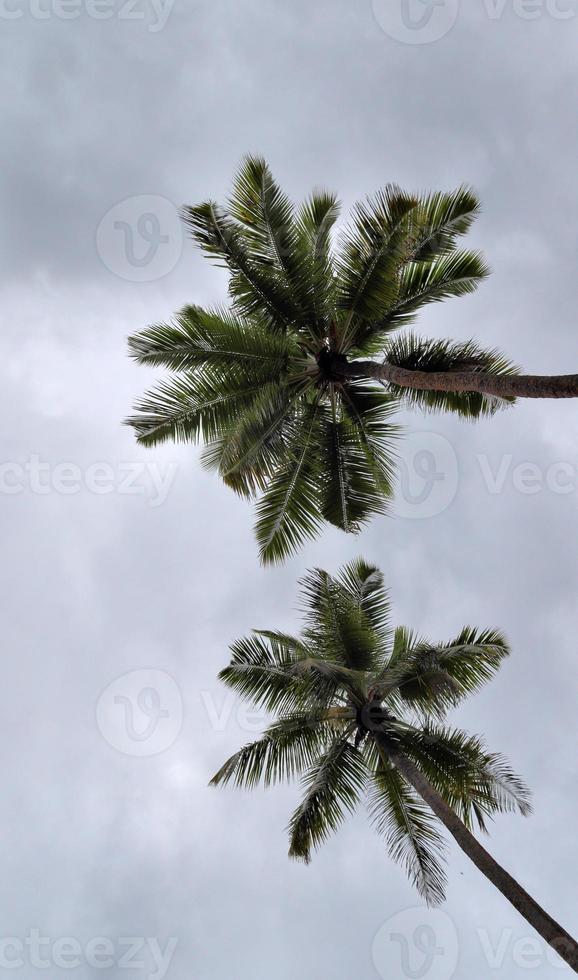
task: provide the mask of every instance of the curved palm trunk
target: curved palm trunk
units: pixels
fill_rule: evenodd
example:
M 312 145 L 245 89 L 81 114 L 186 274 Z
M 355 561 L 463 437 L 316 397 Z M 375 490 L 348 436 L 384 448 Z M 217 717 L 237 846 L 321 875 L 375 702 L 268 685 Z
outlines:
M 512 397 L 535 398 L 569 398 L 578 397 L 578 374 L 554 376 L 514 375 L 494 375 L 478 371 L 430 372 L 406 369 L 386 362 L 381 364 L 371 361 L 354 361 L 349 363 L 340 362 L 337 369 L 344 377 L 371 378 L 414 389 L 449 392 L 476 392 L 506 398 Z
M 554 920 L 545 912 L 517 882 L 514 878 L 499 865 L 471 833 L 415 765 L 386 736 L 376 736 L 380 747 L 394 765 L 427 804 L 452 835 L 460 847 L 478 868 L 502 893 L 546 942 L 550 944 L 574 971 L 578 973 L 578 943 Z

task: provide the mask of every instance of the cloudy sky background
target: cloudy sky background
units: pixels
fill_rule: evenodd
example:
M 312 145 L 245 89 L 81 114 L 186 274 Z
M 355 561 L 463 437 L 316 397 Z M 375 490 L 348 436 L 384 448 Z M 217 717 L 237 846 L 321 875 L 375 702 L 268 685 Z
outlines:
M 85 0 L 64 11 L 53 0 L 8 0 L 0 9 L 0 77 L 2 88 L 1 358 L 0 364 L 3 645 L 0 835 L 5 859 L 0 884 L 1 939 L 41 931 L 51 976 L 159 976 L 150 957 L 138 971 L 122 971 L 118 950 L 122 937 L 177 939 L 169 980 L 374 978 L 405 975 L 399 948 L 373 941 L 392 917 L 422 904 L 361 813 L 321 851 L 309 868 L 287 861 L 285 828 L 298 788 L 248 794 L 207 790 L 208 777 L 256 726 L 215 681 L 231 640 L 255 626 L 297 628 L 296 581 L 313 564 L 334 569 L 358 553 L 380 564 L 391 588 L 395 619 L 445 639 L 466 623 L 502 626 L 515 651 L 497 681 L 454 716 L 462 726 L 485 733 L 490 747 L 506 753 L 536 792 L 533 818 L 501 817 L 492 831 L 490 849 L 554 917 L 576 931 L 576 586 L 578 567 L 578 409 L 575 403 L 524 404 L 476 427 L 443 417 L 407 416 L 409 439 L 399 447 L 406 479 L 399 517 L 379 519 L 357 540 L 331 531 L 282 568 L 262 570 L 257 563 L 250 508 L 198 467 L 195 450 L 176 446 L 144 452 L 120 421 L 154 376 L 126 359 L 126 335 L 192 301 L 209 304 L 225 297 L 224 277 L 183 241 L 174 208 L 212 196 L 223 199 L 243 152 L 261 152 L 296 200 L 320 183 L 340 192 L 344 205 L 392 180 L 412 190 L 474 184 L 485 208 L 469 241 L 484 250 L 495 273 L 475 296 L 430 309 L 419 324 L 423 332 L 498 345 L 531 373 L 578 370 L 576 50 L 578 3 L 441 5 L 425 30 L 446 34 L 423 44 L 402 41 L 398 1 L 261 3 L 256 0 L 176 1 L 170 10 L 141 0 L 129 12 L 117 2 L 100 21 Z M 458 935 L 460 976 L 522 978 L 532 962 L 546 980 L 564 973 L 543 951 L 525 962 L 515 944 L 532 931 L 453 846 L 441 939 Z M 162 689 L 169 715 L 148 746 L 167 750 L 136 759 L 123 725 L 127 706 L 98 698 L 120 675 L 144 670 L 166 671 L 176 684 Z M 59 968 L 52 944 L 69 936 L 81 945 L 108 936 L 115 948 L 113 968 Z M 433 451 L 445 482 L 436 484 L 432 517 L 410 501 L 420 487 L 414 455 L 421 448 Z M 131 265 L 125 248 L 131 234 L 137 262 L 150 248 L 137 223 L 148 212 L 158 215 L 162 241 L 148 265 Z M 110 691 L 133 701 L 137 729 L 148 722 L 134 701 L 144 683 L 138 673 Z M 438 957 L 425 977 L 450 980 L 451 960 Z M 408 939 L 429 914 L 413 910 L 402 920 Z M 502 950 L 492 968 L 477 930 Z M 14 976 L 36 976 L 28 947 Z M 138 480 L 127 493 L 127 467 Z M 525 462 L 538 467 L 528 485 Z M 501 464 L 502 486 L 490 492 Z

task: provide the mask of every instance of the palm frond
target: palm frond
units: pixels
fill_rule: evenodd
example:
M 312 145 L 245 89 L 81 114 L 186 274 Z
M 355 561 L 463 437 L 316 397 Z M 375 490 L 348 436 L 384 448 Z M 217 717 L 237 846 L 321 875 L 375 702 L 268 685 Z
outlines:
M 437 726 L 430 721 L 423 729 L 408 727 L 396 734 L 404 751 L 415 763 L 469 829 L 477 825 L 481 831 L 487 831 L 487 818 L 497 813 L 517 811 L 526 816 L 531 812 L 531 795 L 523 780 L 514 772 L 506 759 L 498 754 L 488 752 L 482 739 L 457 729 Z
M 339 215 L 340 207 L 336 196 L 327 192 L 318 191 L 312 194 L 299 209 L 296 216 L 297 247 L 301 258 L 301 274 L 308 299 L 306 310 L 314 325 L 316 335 L 320 338 L 325 338 L 329 335 L 330 327 L 336 316 L 336 285 L 331 256 L 331 232 Z
M 289 856 L 309 862 L 312 850 L 318 846 L 339 827 L 347 813 L 351 813 L 358 802 L 367 777 L 367 772 L 362 754 L 343 737 L 335 740 L 303 776 L 305 798 L 292 816 L 289 827 L 290 839 Z
M 311 380 L 294 383 L 272 383 L 264 385 L 250 403 L 229 426 L 220 439 L 207 446 L 200 459 L 207 469 L 218 471 L 224 483 L 239 492 L 244 493 L 248 484 L 263 489 L 269 485 L 269 481 L 278 468 L 285 455 L 287 441 L 294 429 L 298 404 L 307 390 L 312 384 Z
M 347 533 L 357 533 L 372 513 L 384 512 L 385 503 L 367 472 L 365 465 L 365 456 L 360 450 L 359 440 L 354 429 L 344 421 L 335 421 L 329 418 L 325 420 L 322 432 L 322 440 L 319 448 L 322 464 L 321 512 L 325 520 Z
M 292 669 L 295 675 L 321 681 L 323 685 L 331 686 L 333 695 L 339 692 L 347 695 L 347 702 L 352 705 L 361 705 L 365 698 L 365 688 L 366 674 L 363 670 L 330 660 L 323 655 L 325 651 L 316 650 L 316 655 L 312 655 L 296 664 Z
M 419 713 L 443 718 L 449 709 L 457 704 L 466 696 L 477 691 L 493 677 L 509 653 L 507 642 L 500 632 L 492 630 L 479 630 L 466 626 L 458 637 L 449 643 L 435 645 L 406 631 L 396 631 L 392 657 L 384 672 L 381 683 L 389 698 L 395 700 L 399 698 Z
M 344 233 L 337 263 L 338 285 L 338 306 L 345 316 L 337 348 L 344 353 L 354 345 L 357 323 L 376 320 L 396 303 L 398 271 L 407 251 L 407 238 L 410 225 L 409 217 L 417 202 L 415 197 L 407 194 L 394 185 L 388 185 L 385 189 L 355 206 L 350 227 Z
M 409 256 L 413 261 L 430 261 L 440 255 L 447 254 L 455 249 L 458 237 L 464 235 L 480 212 L 479 200 L 472 189 L 463 186 L 452 192 L 437 192 L 421 197 L 412 214 L 411 245 Z
M 437 648 L 437 660 L 445 672 L 459 685 L 460 697 L 475 693 L 493 678 L 502 665 L 504 659 L 510 655 L 510 648 L 506 639 L 502 632 L 494 629 L 481 629 L 465 626 L 456 638 Z
M 229 204 L 230 214 L 240 223 L 253 260 L 258 264 L 276 267 L 287 275 L 287 285 L 291 285 L 295 269 L 295 230 L 292 206 L 290 200 L 275 181 L 266 162 L 262 157 L 247 156 L 235 177 L 233 191 Z
M 266 787 L 282 781 L 291 780 L 310 767 L 334 737 L 334 730 L 326 718 L 327 712 L 310 712 L 293 714 L 269 726 L 261 739 L 247 745 L 227 760 L 211 781 L 211 786 L 226 785 L 231 782 L 238 788 L 252 789 L 261 783 Z
M 294 666 L 309 656 L 310 652 L 299 639 L 284 637 L 280 634 L 268 635 L 254 633 L 231 644 L 231 662 L 219 673 L 219 679 L 243 698 L 257 707 L 272 711 L 300 711 L 308 701 L 311 689 L 306 677 L 293 673 Z
M 432 906 L 441 903 L 445 897 L 446 877 L 444 868 L 445 844 L 436 827 L 435 819 L 427 806 L 404 781 L 400 773 L 393 767 L 383 763 L 375 773 L 368 800 L 368 808 L 371 820 L 377 832 L 385 837 L 390 855 L 396 862 L 402 864 L 408 876 L 428 905 Z
M 519 369 L 497 350 L 484 350 L 472 340 L 458 343 L 447 340 L 424 340 L 410 333 L 389 341 L 383 350 L 388 363 L 410 370 L 429 372 L 451 372 L 461 371 L 482 372 L 495 375 L 519 373 Z M 407 405 L 427 411 L 449 411 L 466 418 L 476 418 L 494 415 L 497 411 L 514 403 L 515 399 L 503 399 L 477 392 L 452 392 L 420 390 L 389 384 L 388 388 L 394 396 Z
M 376 566 L 369 564 L 360 558 L 344 565 L 336 581 L 347 591 L 376 637 L 385 638 L 389 637 L 391 611 L 388 591 L 384 588 L 384 579 L 382 573 Z
M 243 366 L 249 375 L 263 381 L 279 379 L 289 366 L 290 357 L 299 357 L 299 350 L 286 335 L 272 335 L 259 320 L 243 320 L 224 310 L 205 310 L 200 307 L 190 305 L 183 308 L 169 324 L 155 324 L 129 337 L 129 353 L 138 363 L 166 367 L 174 371 L 187 371 L 202 367 L 215 367 L 220 370 L 233 366 Z
M 392 424 L 390 420 L 399 404 L 388 392 L 365 383 L 356 381 L 344 386 L 341 392 L 341 403 L 343 415 L 354 428 L 358 436 L 360 449 L 365 461 L 365 467 L 370 474 L 376 490 L 381 496 L 384 510 L 395 491 L 395 478 L 397 455 L 394 446 L 400 434 L 399 426 Z
M 397 297 L 387 310 L 383 307 L 381 315 L 376 316 L 371 333 L 386 331 L 411 323 L 419 309 L 428 304 L 442 301 L 450 297 L 467 295 L 475 290 L 481 281 L 489 275 L 489 270 L 482 257 L 479 253 L 468 251 L 455 251 L 429 262 L 409 262 L 403 269 L 400 275 Z
M 230 664 L 219 674 L 219 678 L 242 697 L 259 708 L 282 713 L 329 707 L 338 690 L 354 691 L 360 675 L 337 664 L 330 664 L 319 658 L 316 651 L 307 645 L 306 638 L 298 639 L 278 632 L 254 630 L 251 635 L 235 642 L 231 647 L 232 657 Z
M 391 656 L 388 665 L 391 669 L 399 666 L 400 662 L 404 660 L 408 652 L 414 649 L 422 641 L 416 631 L 404 626 L 399 626 L 395 628 L 393 640 Z
M 182 216 L 193 237 L 208 256 L 216 258 L 219 264 L 224 264 L 230 273 L 229 291 L 236 310 L 242 316 L 263 316 L 271 329 L 285 331 L 296 313 L 289 294 L 277 271 L 253 260 L 248 249 L 240 227 L 227 213 L 214 202 L 210 201 L 194 207 L 188 206 L 182 209 Z
M 125 423 L 133 427 L 139 444 L 153 446 L 170 440 L 176 442 L 196 442 L 201 439 L 212 440 L 221 435 L 244 414 L 261 394 L 262 384 L 236 367 L 225 371 L 213 371 L 208 375 L 200 373 L 188 373 L 165 380 L 143 396 L 135 405 L 136 414 L 128 418 Z
M 319 405 L 307 406 L 307 421 L 302 417 L 285 427 L 282 461 L 273 474 L 257 506 L 256 538 L 259 544 L 261 560 L 265 563 L 281 561 L 296 550 L 306 539 L 315 537 L 321 526 L 318 483 L 320 477 L 317 438 Z
M 377 643 L 373 627 L 360 605 L 357 597 L 352 596 L 346 587 L 321 569 L 313 569 L 300 580 L 302 602 L 306 617 L 306 628 L 304 635 L 309 638 L 309 643 L 315 646 L 320 657 L 342 664 L 346 667 L 358 672 L 375 670 L 376 664 L 376 651 Z

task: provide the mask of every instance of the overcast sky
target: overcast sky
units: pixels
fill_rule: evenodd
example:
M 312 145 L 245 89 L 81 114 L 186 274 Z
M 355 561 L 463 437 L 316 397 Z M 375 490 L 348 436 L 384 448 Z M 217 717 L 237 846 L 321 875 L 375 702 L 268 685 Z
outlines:
M 182 237 L 175 208 L 226 194 L 242 153 L 261 152 L 296 200 L 320 183 L 339 192 L 345 205 L 392 180 L 410 189 L 447 189 L 470 182 L 485 205 L 470 242 L 484 249 L 494 274 L 474 296 L 430 309 L 419 323 L 421 331 L 499 346 L 532 373 L 578 370 L 576 47 L 578 4 L 572 0 L 455 2 L 306 0 L 163 0 L 1 0 L 0 51 L 2 97 L 1 350 L 0 365 L 3 646 L 0 834 L 4 861 L 0 884 L 0 970 L 31 979 L 44 962 L 46 976 L 261 980 L 489 977 L 520 980 L 530 969 L 547 980 L 564 973 L 534 940 L 530 928 L 452 845 L 447 905 L 433 919 L 360 813 L 306 867 L 288 861 L 285 828 L 299 788 L 242 793 L 205 788 L 219 764 L 260 726 L 215 682 L 231 641 L 254 626 L 298 629 L 296 580 L 313 564 L 332 569 L 359 553 L 381 565 L 391 589 L 396 620 L 444 640 L 466 623 L 504 628 L 514 653 L 495 682 L 454 717 L 508 756 L 536 792 L 534 817 L 501 816 L 492 829 L 490 849 L 559 922 L 576 931 L 576 749 L 578 405 L 527 403 L 476 426 L 441 417 L 407 416 L 397 517 L 379 518 L 358 539 L 330 531 L 282 568 L 260 569 L 249 508 L 203 471 L 190 448 L 139 449 L 121 420 L 154 375 L 126 359 L 126 336 L 189 302 L 210 303 L 225 299 L 225 280 Z M 437 478 L 423 483 L 422 460 L 434 460 Z M 126 937 L 139 937 L 144 950 L 133 957 Z M 431 936 L 447 955 L 431 954 Z

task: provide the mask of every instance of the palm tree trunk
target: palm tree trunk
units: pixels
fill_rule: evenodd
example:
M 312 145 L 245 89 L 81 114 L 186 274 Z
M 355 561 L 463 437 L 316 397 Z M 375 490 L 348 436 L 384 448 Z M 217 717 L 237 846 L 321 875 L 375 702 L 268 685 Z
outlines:
M 378 744 L 392 763 L 427 804 L 452 835 L 460 847 L 478 868 L 501 892 L 539 934 L 566 962 L 578 974 L 578 943 L 554 920 L 545 912 L 517 882 L 514 878 L 499 865 L 466 827 L 435 789 L 406 755 L 400 751 L 396 744 L 385 736 L 377 735 Z
M 506 398 L 516 397 L 531 398 L 569 398 L 578 397 L 578 374 L 554 376 L 514 375 L 495 375 L 477 371 L 431 372 L 406 369 L 386 362 L 380 364 L 372 361 L 354 361 L 347 363 L 340 362 L 336 370 L 345 377 L 362 378 L 373 378 L 399 386 L 422 390 L 450 392 L 476 392 Z

